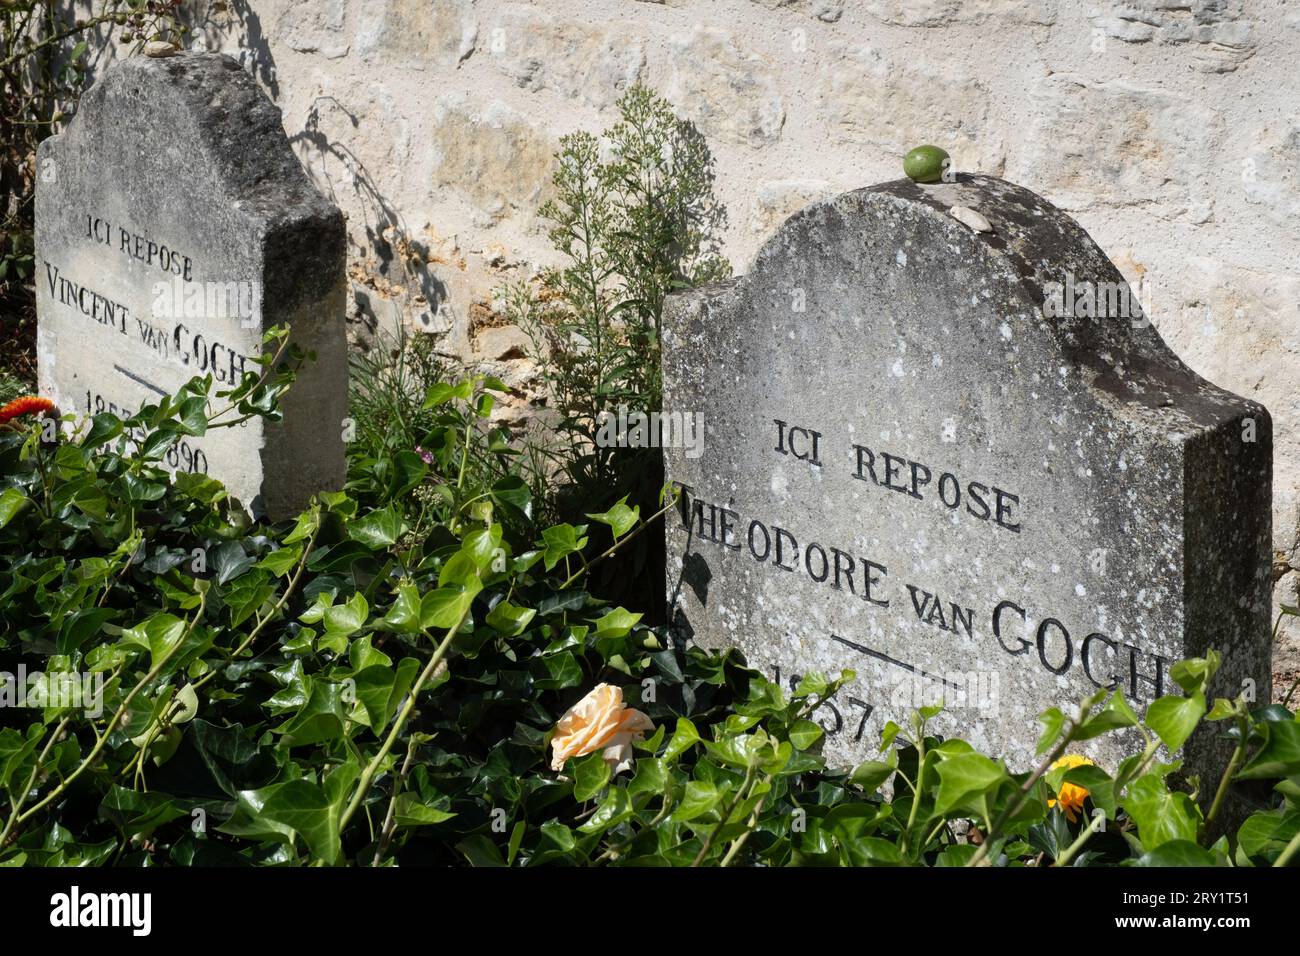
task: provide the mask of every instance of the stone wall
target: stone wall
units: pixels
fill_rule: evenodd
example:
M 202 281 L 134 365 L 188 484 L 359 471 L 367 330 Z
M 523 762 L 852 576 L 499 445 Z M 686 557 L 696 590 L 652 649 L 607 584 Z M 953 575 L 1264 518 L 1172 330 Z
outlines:
M 1219 385 L 1266 404 L 1274 416 L 1276 599 L 1300 602 L 1300 281 L 1294 268 L 1300 235 L 1300 9 L 1281 0 L 622 0 L 234 0 L 201 4 L 207 45 L 240 56 L 278 104 L 302 162 L 350 216 L 355 322 L 383 325 L 405 318 L 438 337 L 449 354 L 491 364 L 512 383 L 529 386 L 522 334 L 496 321 L 490 303 L 492 287 L 549 259 L 535 210 L 548 191 L 551 155 L 560 134 L 610 125 L 619 92 L 637 79 L 656 87 L 705 133 L 717 157 L 719 193 L 731 212 L 725 250 L 741 272 L 782 219 L 813 199 L 899 176 L 902 152 L 925 141 L 946 147 L 961 170 L 993 173 L 1030 187 L 1073 214 L 1135 284 L 1163 336 L 1193 368 Z M 1292 619 L 1277 665 L 1283 674 L 1300 668 L 1300 619 Z

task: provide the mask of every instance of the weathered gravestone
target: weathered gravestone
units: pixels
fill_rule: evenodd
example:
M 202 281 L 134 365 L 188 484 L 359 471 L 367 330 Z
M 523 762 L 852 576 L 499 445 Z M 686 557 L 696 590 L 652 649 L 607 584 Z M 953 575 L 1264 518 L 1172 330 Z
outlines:
M 1138 710 L 1161 693 L 1178 693 L 1170 666 L 1215 647 L 1225 660 L 1211 693 L 1268 701 L 1271 425 L 1267 410 L 1199 379 L 1163 344 L 1111 262 L 1075 222 L 1032 192 L 994 178 L 974 176 L 924 187 L 906 180 L 848 193 L 799 212 L 764 246 L 748 276 L 670 299 L 664 341 L 665 411 L 705 416 L 703 454 L 666 450 L 668 478 L 685 486 L 681 517 L 667 522 L 669 596 L 678 629 L 702 645 L 739 645 L 754 665 L 788 683 L 807 672 L 858 674 L 822 716 L 828 757 L 846 765 L 873 755 L 886 720 L 903 724 L 914 707 L 943 700 L 949 709 L 933 724 L 1022 770 L 1031 766 L 1041 710 L 1069 707 L 1100 687 L 1120 687 Z M 1104 738 L 1080 746 L 1111 770 L 1133 742 Z M 1189 768 L 1217 760 L 1219 745 L 1203 732 L 1185 747 Z M 978 231 L 954 217 L 952 207 L 972 208 L 985 217 L 992 230 Z
M 85 94 L 68 129 L 39 147 L 36 210 L 39 388 L 65 412 L 128 414 L 175 391 L 193 376 L 211 374 L 219 389 L 233 387 L 262 351 L 263 332 L 275 325 L 291 325 L 291 342 L 316 353 L 282 403 L 284 421 L 270 425 L 259 419 L 180 442 L 167 453 L 173 469 L 209 473 L 254 511 L 280 517 L 301 508 L 313 492 L 340 487 L 344 476 L 343 420 L 346 415 L 345 228 L 341 212 L 314 190 L 291 151 L 275 108 L 234 60 L 220 55 L 189 53 L 161 59 L 133 58 L 114 66 Z

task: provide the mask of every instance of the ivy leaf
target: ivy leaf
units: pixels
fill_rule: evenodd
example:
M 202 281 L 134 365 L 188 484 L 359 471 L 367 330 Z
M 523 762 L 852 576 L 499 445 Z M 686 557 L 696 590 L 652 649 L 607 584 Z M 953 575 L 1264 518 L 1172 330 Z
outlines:
M 825 698 L 830 690 L 830 685 L 824 676 L 820 673 L 812 672 L 801 677 L 793 691 L 793 696 L 798 699 L 813 696 Z
M 12 728 L 0 728 L 0 787 L 6 790 L 12 790 L 12 782 L 27 772 L 27 760 L 44 737 L 47 728 L 37 723 L 29 726 L 25 735 L 20 734 Z
M 387 666 L 392 666 L 392 658 L 374 646 L 371 635 L 366 635 L 350 643 L 348 650 L 348 660 L 354 670 L 358 672 L 376 664 Z
M 679 717 L 677 721 L 675 731 L 662 756 L 666 760 L 672 760 L 702 740 L 694 723 L 686 717 Z
M 902 731 L 901 726 L 891 720 L 886 723 L 881 732 L 881 743 L 879 749 L 880 753 L 888 750 Z
M 586 606 L 591 597 L 588 593 L 579 589 L 558 592 L 543 599 L 538 604 L 538 613 L 544 617 L 569 611 L 579 610 Z
M 1206 701 L 1203 693 L 1198 691 L 1190 697 L 1167 696 L 1159 698 L 1148 706 L 1146 717 L 1146 725 L 1158 735 L 1170 752 L 1177 752 L 1195 729 L 1206 710 Z
M 1188 793 L 1170 791 L 1161 773 L 1152 772 L 1145 775 L 1130 785 L 1122 807 L 1137 826 L 1139 838 L 1144 849 L 1150 851 L 1172 840 L 1196 841 L 1201 815 L 1199 809 Z
M 300 778 L 249 794 L 241 794 L 241 804 L 254 809 L 254 818 L 267 824 L 274 832 L 290 831 L 302 838 L 313 856 L 331 865 L 337 862 L 341 850 L 338 825 L 342 809 L 338 802 L 331 800 L 322 787 L 304 778 Z
M 1256 812 L 1246 819 L 1237 832 L 1238 856 L 1244 855 L 1251 864 L 1271 866 L 1300 830 L 1300 811 L 1282 807 L 1273 810 Z
M 1144 854 L 1137 860 L 1136 865 L 1142 867 L 1214 867 L 1217 861 L 1214 854 L 1192 841 L 1177 839 L 1164 842 L 1155 849 Z
M 455 813 L 441 810 L 424 805 L 414 793 L 404 792 L 397 797 L 394 816 L 398 827 L 414 827 L 438 824 L 455 817 Z
M 801 719 L 796 721 L 791 727 L 788 733 L 789 741 L 797 750 L 805 750 L 817 741 L 823 735 L 823 727 L 811 721 Z
M 443 565 L 438 578 L 438 585 L 443 586 L 455 586 L 466 587 L 477 586 L 481 584 L 480 568 L 474 557 L 463 549 L 450 557 Z
M 628 634 L 632 627 L 642 618 L 642 614 L 630 612 L 620 607 L 610 611 L 595 621 L 596 628 L 595 639 L 602 639 L 622 637 Z
M 614 540 L 618 540 L 635 526 L 639 520 L 640 514 L 639 506 L 629 507 L 626 503 L 626 495 L 606 512 L 589 514 L 585 516 L 610 527 Z
M 237 798 L 241 790 L 254 788 L 267 782 L 279 770 L 271 750 L 259 748 L 258 744 L 249 738 L 243 728 L 236 726 L 217 726 L 198 717 L 186 727 L 185 734 L 199 760 L 200 767 L 221 792 L 232 798 Z
M 159 827 L 171 821 L 187 815 L 187 811 L 177 805 L 173 799 L 165 795 L 129 790 L 113 783 L 100 805 L 99 817 L 116 825 L 127 838 L 146 837 Z
M 309 699 L 299 712 L 275 730 L 283 736 L 286 745 L 291 747 L 322 743 L 343 739 L 347 713 L 343 701 L 345 685 L 322 680 L 313 680 Z
M 208 425 L 207 401 L 205 397 L 197 396 L 182 400 L 178 413 L 179 419 L 177 431 L 181 434 L 198 437 L 205 435 Z
M 942 868 L 958 868 L 965 867 L 978 851 L 978 847 L 971 844 L 958 844 L 949 846 L 941 852 L 935 861 L 935 866 Z
M 751 766 L 757 766 L 762 756 L 762 751 L 771 744 L 771 740 L 761 730 L 751 734 L 735 734 L 724 736 L 720 741 L 714 742 L 704 741 L 704 746 L 714 758 L 725 764 L 739 768 L 747 768 Z
M 313 603 L 297 618 L 301 623 L 312 624 L 323 621 L 325 613 L 333 604 L 334 596 L 334 591 L 321 591 L 316 594 Z
M 682 801 L 672 812 L 671 817 L 676 822 L 687 822 L 709 813 L 718 807 L 727 792 L 725 788 L 711 782 L 699 780 L 689 780 L 686 785 Z
M 506 600 L 501 600 L 485 618 L 487 624 L 507 636 L 516 636 L 522 633 L 537 613 L 534 609 L 517 606 Z
M 469 589 L 459 586 L 439 587 L 425 594 L 421 603 L 421 625 L 426 628 L 447 629 L 457 626 L 468 612 L 478 589 Z
M 365 713 L 365 723 L 377 732 L 386 728 L 413 684 L 419 668 L 419 661 L 413 657 L 403 657 L 395 668 L 382 664 L 372 665 L 361 670 L 354 677 L 357 701 Z
M 640 758 L 635 761 L 635 767 L 633 779 L 628 783 L 628 795 L 635 796 L 642 793 L 655 794 L 662 794 L 668 786 L 670 778 L 670 772 L 668 764 L 664 760 L 657 758 Z
M 257 559 L 247 555 L 240 541 L 227 541 L 216 548 L 213 554 L 213 565 L 216 575 L 217 584 L 223 585 L 237 578 L 254 565 Z
M 138 644 L 148 648 L 151 654 L 151 664 L 155 669 L 179 645 L 185 634 L 186 622 L 168 613 L 158 613 L 141 624 L 124 631 L 122 637 L 125 642 Z
M 1217 698 L 1204 719 L 1208 721 L 1220 721 L 1228 718 L 1232 716 L 1237 712 L 1234 703 L 1224 698 Z
M 573 766 L 574 782 L 574 799 L 582 803 L 590 800 L 606 787 L 611 777 L 611 767 L 603 758 L 603 754 L 599 751 L 587 755 L 576 761 Z
M 943 815 L 955 808 L 968 804 L 971 798 L 985 794 L 999 786 L 1008 775 L 1001 766 L 982 754 L 971 752 L 958 754 L 941 760 L 937 766 L 940 784 L 936 798 L 936 812 Z
M 1289 721 L 1265 721 L 1257 725 L 1263 737 L 1263 743 L 1236 776 L 1241 779 L 1260 779 L 1287 778 L 1300 774 L 1300 723 L 1293 719 Z
M 479 833 L 468 837 L 456 844 L 456 849 L 464 855 L 472 867 L 504 867 L 506 864 L 497 845 L 485 834 Z
M 223 599 L 231 612 L 231 626 L 237 627 L 262 606 L 275 592 L 275 588 L 268 582 L 264 572 L 259 571 L 255 574 L 245 576 L 223 594 Z
M 1212 649 L 1204 658 L 1193 658 L 1179 661 L 1170 668 L 1170 677 L 1189 695 L 1204 691 L 1209 682 L 1221 665 L 1221 655 Z
M 364 596 L 358 591 L 347 603 L 326 608 L 323 613 L 324 626 L 327 635 L 346 637 L 354 633 L 364 625 L 368 618 L 369 606 Z
M 1056 783 L 1055 789 L 1059 794 L 1060 784 L 1068 782 L 1084 788 L 1095 805 L 1103 810 L 1109 819 L 1114 819 L 1118 805 L 1115 790 L 1115 782 L 1104 770 L 1094 765 L 1082 765 L 1072 768 L 1059 768 L 1065 770 Z
M 397 598 L 389 609 L 384 619 L 385 623 L 398 632 L 409 633 L 418 632 L 422 625 L 422 602 L 417 587 L 413 584 L 408 582 L 399 585 Z
M 601 832 L 622 822 L 632 816 L 634 811 L 631 801 L 626 790 L 621 787 L 611 787 L 608 791 L 605 799 L 594 814 L 578 829 L 582 832 Z
M 118 612 L 110 608 L 89 607 L 80 609 L 65 619 L 56 644 L 56 652 L 60 654 L 73 654 L 89 639 L 99 634 L 104 624 L 116 617 Z
M 391 508 L 371 512 L 371 513 L 349 523 L 347 529 L 349 537 L 375 551 L 389 548 L 398 542 L 409 527 L 400 514 Z
M 277 549 L 264 556 L 257 564 L 257 568 L 266 570 L 277 577 L 282 577 L 296 567 L 302 556 L 302 549 L 299 545 Z
M 551 571 L 559 561 L 585 547 L 588 539 L 580 536 L 585 527 L 580 530 L 567 522 L 545 529 L 542 534 L 544 549 L 543 561 L 546 570 Z
M 294 527 L 281 543 L 286 546 L 298 543 L 309 538 L 319 525 L 319 514 L 311 509 L 300 514 L 297 519 Z
M 1051 750 L 1061 735 L 1066 719 L 1064 713 L 1058 708 L 1052 707 L 1045 710 L 1039 715 L 1038 720 L 1044 726 L 1036 746 L 1036 756 L 1041 756 Z
M 437 407 L 456 397 L 467 399 L 469 395 L 464 387 L 458 388 L 446 382 L 438 382 L 427 390 L 425 399 L 422 408 L 426 410 Z
M 88 450 L 96 448 L 122 434 L 123 430 L 123 423 L 117 416 L 107 413 L 93 415 L 91 422 L 91 427 L 81 442 L 81 447 Z
M 494 483 L 490 490 L 490 495 L 494 503 L 502 507 L 507 513 L 529 521 L 533 515 L 532 495 L 528 485 L 518 476 L 508 476 Z
M 1139 725 L 1139 719 L 1126 700 L 1121 690 L 1116 690 L 1101 709 L 1087 718 L 1075 733 L 1075 740 L 1088 740 L 1115 730 Z
M 897 752 L 891 752 L 889 761 L 866 761 L 856 767 L 851 774 L 851 782 L 861 787 L 868 795 L 876 792 L 888 779 L 895 771 L 897 767 Z
M 14 487 L 7 487 L 0 494 L 0 530 L 8 525 L 12 520 L 28 503 L 27 497 Z
M 500 525 L 492 525 L 489 529 L 476 529 L 465 536 L 462 543 L 462 553 L 466 555 L 473 561 L 480 573 L 489 569 L 494 559 L 501 551 L 502 529 Z
M 395 500 L 400 499 L 423 481 L 429 472 L 429 468 L 413 450 L 402 450 L 392 457 L 392 477 L 388 491 L 389 497 Z
M 542 662 L 549 676 L 535 680 L 534 685 L 539 689 L 560 689 L 577 686 L 583 681 L 583 671 L 574 653 L 568 649 L 557 653 L 551 653 L 543 655 Z

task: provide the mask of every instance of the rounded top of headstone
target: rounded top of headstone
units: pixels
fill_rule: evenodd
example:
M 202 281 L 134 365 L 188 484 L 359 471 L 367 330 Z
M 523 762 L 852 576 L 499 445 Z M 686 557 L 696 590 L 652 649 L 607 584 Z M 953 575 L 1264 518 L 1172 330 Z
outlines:
M 1096 399 L 1144 420 L 1192 430 L 1240 413 L 1242 400 L 1197 376 L 1163 342 L 1120 272 L 1074 219 L 1031 190 L 992 176 L 960 174 L 954 182 L 921 183 L 902 179 L 852 191 L 808 206 L 791 216 L 761 248 L 749 273 L 732 282 L 681 294 L 680 299 L 719 297 L 729 315 L 743 310 L 752 296 L 783 295 L 782 290 L 830 283 L 845 289 L 838 301 L 889 295 L 916 307 L 902 310 L 923 322 L 915 335 L 942 335 L 953 322 L 992 354 L 1009 348 L 1033 350 L 1036 363 L 1083 375 Z M 1007 319 L 1006 323 L 962 328 L 963 312 L 991 311 Z M 790 314 L 791 324 L 846 318 Z M 1086 297 L 1089 308 L 1074 307 Z M 1014 342 L 1003 339 L 1015 329 Z
M 197 202 L 216 196 L 267 230 L 308 221 L 341 219 L 341 212 L 313 187 L 285 138 L 279 110 L 235 59 L 220 53 L 185 51 L 166 57 L 133 57 L 114 64 L 83 94 L 74 117 L 62 133 L 42 144 L 43 155 L 61 153 L 64 161 L 87 148 L 91 138 L 99 145 L 111 145 L 127 165 L 134 163 L 142 175 L 140 190 L 151 188 L 143 175 L 183 164 Z

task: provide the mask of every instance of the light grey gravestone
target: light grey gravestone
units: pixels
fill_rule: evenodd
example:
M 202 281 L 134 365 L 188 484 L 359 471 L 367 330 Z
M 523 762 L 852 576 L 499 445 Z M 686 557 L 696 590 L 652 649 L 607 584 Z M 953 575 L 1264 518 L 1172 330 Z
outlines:
M 129 414 L 174 392 L 194 375 L 213 375 L 218 390 L 235 385 L 263 351 L 263 333 L 272 326 L 288 324 L 293 344 L 316 353 L 282 402 L 283 422 L 256 420 L 179 442 L 165 459 L 172 469 L 208 473 L 255 513 L 279 518 L 299 510 L 313 493 L 342 487 L 345 467 L 343 433 L 346 411 L 345 226 L 341 212 L 315 191 L 290 149 L 277 109 L 231 58 L 215 54 L 185 53 L 165 58 L 133 58 L 112 66 L 84 96 L 66 131 L 40 144 L 35 218 L 39 388 L 64 412 Z
M 796 213 L 763 248 L 748 276 L 670 298 L 664 333 L 664 399 L 667 415 L 704 415 L 703 450 L 665 449 L 667 478 L 683 488 L 680 512 L 666 523 L 670 612 L 679 633 L 707 647 L 738 646 L 755 666 L 785 685 L 810 672 L 858 674 L 820 715 L 832 764 L 849 765 L 874 755 L 886 720 L 903 725 L 914 708 L 943 701 L 947 710 L 931 725 L 1023 770 L 1033 765 L 1039 712 L 1056 705 L 1068 713 L 1097 688 L 1120 688 L 1139 712 L 1158 695 L 1181 692 L 1169 676 L 1174 663 L 1216 648 L 1225 660 L 1210 694 L 1269 701 L 1269 604 L 1271 423 L 1267 410 L 1198 378 L 1166 347 L 1114 266 L 1078 224 L 1034 193 L 996 178 L 963 175 L 956 182 L 921 185 L 905 180 L 847 193 Z M 1203 730 L 1184 747 L 1188 767 L 1222 769 L 1220 745 Z M 1136 740 L 1104 737 L 1078 747 L 1112 772 Z

